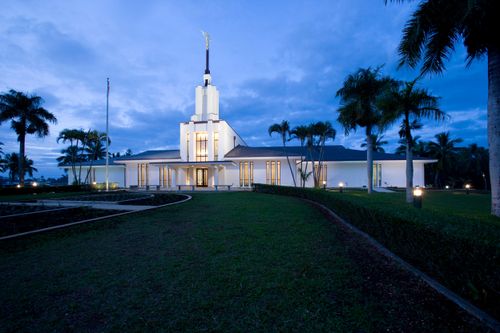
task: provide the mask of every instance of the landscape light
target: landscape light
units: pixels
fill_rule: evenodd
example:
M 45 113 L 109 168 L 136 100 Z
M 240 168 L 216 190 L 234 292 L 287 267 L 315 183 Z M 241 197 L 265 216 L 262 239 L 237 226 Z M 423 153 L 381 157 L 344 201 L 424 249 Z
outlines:
M 413 191 L 413 197 L 414 195 L 413 201 L 414 207 L 419 209 L 423 207 L 422 206 L 423 190 L 419 187 L 416 187 Z
M 449 185 L 447 185 L 446 184 L 445 189 L 449 189 Z
M 327 184 L 326 180 L 323 180 L 323 189 L 326 189 L 326 184 Z
M 33 187 L 37 187 L 38 185 L 38 183 L 37 182 L 33 182 L 32 185 Z
M 470 190 L 471 186 L 470 184 L 466 184 L 465 186 L 466 190 L 466 194 L 469 195 L 470 194 Z
M 18 183 L 16 187 L 18 188 L 21 188 L 21 185 L 19 184 Z
M 344 182 L 343 184 L 343 182 L 339 182 L 338 187 L 339 185 L 339 192 L 342 193 L 343 193 Z

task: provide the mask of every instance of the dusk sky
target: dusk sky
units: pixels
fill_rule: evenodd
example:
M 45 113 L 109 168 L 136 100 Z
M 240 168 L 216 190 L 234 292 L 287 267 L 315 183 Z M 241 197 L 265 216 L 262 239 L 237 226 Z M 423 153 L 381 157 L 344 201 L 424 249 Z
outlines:
M 338 131 L 334 143 L 358 150 L 363 140 L 363 130 L 346 136 L 336 120 L 339 101 L 335 95 L 346 76 L 361 67 L 384 65 L 383 72 L 401 80 L 410 80 L 418 75 L 418 71 L 397 68 L 398 60 L 397 48 L 403 27 L 414 7 L 414 3 L 384 5 L 384 0 L 296 1 L 3 1 L 0 16 L 0 92 L 11 89 L 38 94 L 46 100 L 44 106 L 58 118 L 58 124 L 50 126 L 50 136 L 40 139 L 30 135 L 27 139 L 27 154 L 34 162 L 39 171 L 36 175 L 58 176 L 63 173 L 55 160 L 66 145 L 56 143 L 57 134 L 64 128 L 105 129 L 106 77 L 111 79 L 110 110 L 110 152 L 124 152 L 128 147 L 135 153 L 151 149 L 179 149 L 179 122 L 188 120 L 194 112 L 194 87 L 201 84 L 204 67 L 204 42 L 200 30 L 211 33 L 211 70 L 213 83 L 220 90 L 220 115 L 252 146 L 281 145 L 278 137 L 270 138 L 266 131 L 269 125 L 286 119 L 294 126 L 321 120 L 330 120 Z M 487 74 L 485 61 L 479 61 L 466 68 L 464 48 L 458 47 L 444 74 L 427 77 L 420 84 L 441 98 L 441 108 L 452 117 L 444 123 L 425 123 L 424 128 L 415 133 L 427 141 L 440 131 L 450 131 L 453 137 L 464 138 L 463 146 L 474 142 L 486 147 Z M 0 140 L 6 153 L 18 151 L 18 143 L 9 123 L 0 125 Z M 397 125 L 383 134 L 390 143 L 385 150 L 392 152 L 398 144 Z

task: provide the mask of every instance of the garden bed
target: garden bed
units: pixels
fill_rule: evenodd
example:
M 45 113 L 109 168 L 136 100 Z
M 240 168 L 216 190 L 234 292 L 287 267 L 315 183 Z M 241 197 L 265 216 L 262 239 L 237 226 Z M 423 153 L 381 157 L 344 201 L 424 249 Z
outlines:
M 34 214 L 19 215 L 10 217 L 5 217 L 0 219 L 0 236 L 6 236 L 45 228 L 100 217 L 111 215 L 121 212 L 122 211 L 110 210 L 94 209 L 86 207 L 74 207 L 54 209 L 47 211 L 42 210 Z
M 108 193 L 110 192 L 97 193 L 86 195 L 75 196 L 65 197 L 58 200 L 78 201 L 82 201 L 117 202 L 134 199 L 139 199 L 149 197 L 150 195 L 146 193 L 133 193 L 122 191 L 120 192 L 116 192 Z
M 7 216 L 21 214 L 37 212 L 49 209 L 53 209 L 53 207 L 42 206 L 26 205 L 0 204 L 0 218 Z
M 155 193 L 157 194 L 143 195 L 142 194 L 142 198 L 132 199 L 124 201 L 119 202 L 120 205 L 137 205 L 154 206 L 158 206 L 167 204 L 180 201 L 186 199 L 186 195 L 182 195 L 167 193 Z

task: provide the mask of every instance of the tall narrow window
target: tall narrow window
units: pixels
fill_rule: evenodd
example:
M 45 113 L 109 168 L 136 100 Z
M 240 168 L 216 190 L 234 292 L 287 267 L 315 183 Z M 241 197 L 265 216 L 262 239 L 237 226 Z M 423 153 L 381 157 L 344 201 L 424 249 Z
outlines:
M 172 177 L 171 173 L 171 169 L 167 167 L 160 167 L 159 169 L 159 173 L 160 185 L 163 187 L 170 187 L 172 182 L 171 181 L 171 177 Z
M 213 147 L 214 155 L 213 160 L 216 161 L 218 160 L 218 150 L 219 140 L 219 136 L 218 132 L 214 132 L 213 135 Z
M 189 135 L 190 137 L 189 133 L 187 133 L 186 138 L 186 149 L 187 157 L 187 161 L 189 161 L 189 154 L 190 150 L 189 148 L 190 144 Z
M 281 183 L 281 165 L 280 161 L 266 161 L 266 183 L 272 185 L 280 185 Z
M 199 162 L 206 162 L 208 159 L 208 154 L 207 145 L 208 137 L 207 133 L 196 133 L 196 161 Z
M 140 163 L 142 164 L 138 164 L 138 186 L 144 186 L 148 185 L 148 164 L 144 163 Z
M 240 162 L 240 187 L 249 186 L 251 186 L 253 182 L 253 162 L 250 162 L 246 161 L 244 162 Z
M 382 165 L 377 163 L 374 163 L 373 166 L 373 186 L 376 187 L 381 187 L 382 185 Z

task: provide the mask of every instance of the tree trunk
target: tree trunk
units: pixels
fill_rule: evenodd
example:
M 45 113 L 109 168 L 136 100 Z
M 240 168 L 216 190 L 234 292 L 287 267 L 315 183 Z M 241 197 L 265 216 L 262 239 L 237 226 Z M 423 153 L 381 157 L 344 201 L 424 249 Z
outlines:
M 283 150 L 286 156 L 287 161 L 291 174 L 294 186 L 295 188 L 296 186 L 296 182 L 294 173 L 291 165 L 290 162 L 289 158 L 288 153 L 286 150 L 286 144 L 284 139 L 283 142 Z
M 25 146 L 25 135 L 24 133 L 19 135 L 19 139 L 20 145 L 18 163 L 18 169 L 19 183 L 21 187 L 24 187 L 24 166 Z
M 408 203 L 412 203 L 413 201 L 413 155 L 411 143 L 411 137 L 409 140 L 407 137 L 406 142 L 407 140 L 406 147 L 406 202 Z
M 366 130 L 367 152 L 367 188 L 368 194 L 371 194 L 373 189 L 373 146 L 371 134 L 371 127 L 367 127 Z
M 488 52 L 488 133 L 489 155 L 489 161 L 491 188 L 492 199 L 491 206 L 491 212 L 492 214 L 500 217 L 500 48 L 490 48 Z

